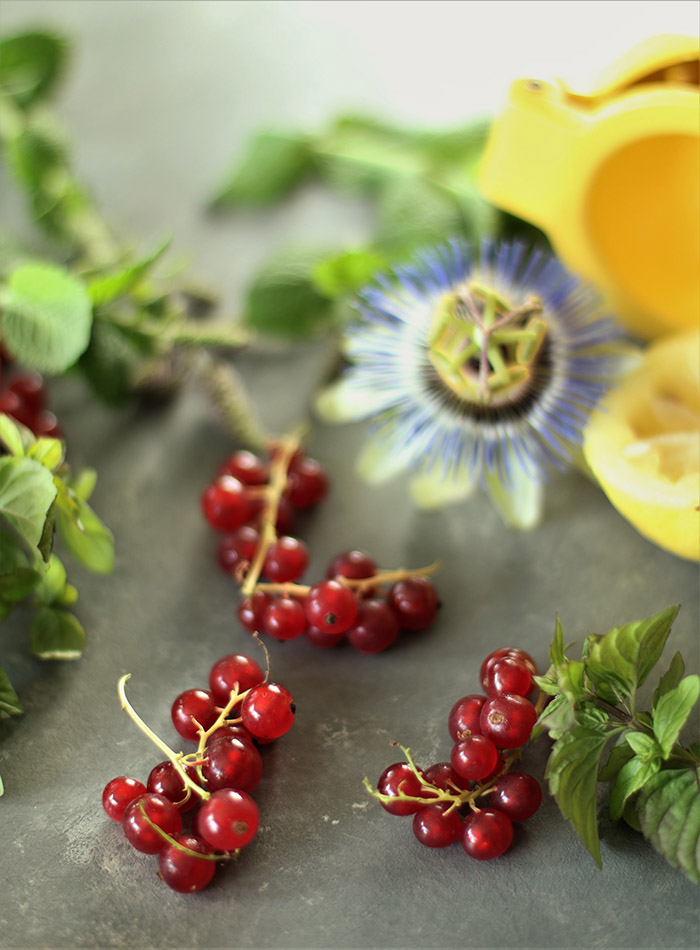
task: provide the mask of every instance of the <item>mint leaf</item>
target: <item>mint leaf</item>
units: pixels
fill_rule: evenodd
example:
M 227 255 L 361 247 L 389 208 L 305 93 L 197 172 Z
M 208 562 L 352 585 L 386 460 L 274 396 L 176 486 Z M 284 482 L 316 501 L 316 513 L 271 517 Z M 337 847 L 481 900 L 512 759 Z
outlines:
M 652 709 L 655 709 L 661 697 L 678 685 L 685 671 L 685 665 L 680 653 L 676 652 L 673 657 L 668 670 L 660 679 L 653 696 L 652 703 Z
M 52 475 L 42 464 L 29 458 L 0 457 L 0 517 L 4 517 L 32 549 L 37 547 L 41 539 L 48 511 L 56 495 L 56 489 Z
M 629 697 L 644 681 L 660 656 L 680 606 L 676 605 L 668 608 L 649 618 L 615 628 L 603 636 L 592 634 L 586 639 L 586 671 L 601 698 L 613 702 Z
M 610 793 L 610 815 L 613 820 L 619 820 L 623 815 L 626 802 L 632 795 L 645 785 L 648 780 L 660 770 L 661 763 L 658 757 L 645 762 L 639 756 L 635 756 L 622 766 Z
M 71 614 L 57 608 L 46 606 L 40 606 L 36 612 L 30 630 L 31 647 L 34 654 L 43 659 L 74 659 L 79 657 L 83 651 L 85 640 L 85 633 L 79 621 Z
M 59 496 L 57 510 L 57 525 L 61 539 L 76 557 L 88 568 L 98 573 L 110 573 L 114 566 L 114 543 L 112 534 L 83 499 L 75 497 L 69 501 L 63 493 Z
M 302 339 L 312 336 L 330 323 L 334 314 L 331 301 L 316 289 L 312 276 L 319 261 L 318 255 L 289 255 L 272 261 L 260 271 L 249 287 L 246 305 L 245 319 L 247 324 L 261 333 L 291 339 Z
M 133 290 L 149 272 L 166 250 L 170 242 L 169 237 L 151 254 L 135 263 L 127 266 L 114 273 L 96 278 L 90 281 L 87 286 L 87 290 L 93 305 L 97 307 L 106 305 Z
M 264 205 L 271 204 L 285 197 L 311 174 L 314 168 L 314 160 L 310 139 L 305 135 L 291 135 L 272 132 L 262 132 L 253 139 L 241 162 L 213 200 L 213 207 L 222 207 L 230 205 Z
M 16 692 L 12 686 L 10 681 L 5 672 L 0 667 L 0 719 L 23 713 L 23 709 Z
M 686 677 L 673 689 L 666 693 L 659 699 L 653 714 L 653 728 L 664 759 L 668 758 L 682 728 L 686 722 L 692 709 L 700 695 L 700 678 L 696 675 L 691 675 Z
M 18 361 L 41 372 L 62 373 L 75 362 L 88 345 L 92 321 L 91 301 L 81 282 L 61 268 L 45 263 L 32 263 L 19 266 L 10 276 L 1 298 L 3 309 L 0 327 L 8 347 Z
M 673 865 L 681 869 L 694 883 L 700 883 L 700 771 L 696 769 L 669 769 L 660 771 L 648 781 L 641 791 L 637 803 L 637 811 L 643 833 L 660 853 Z
M 601 859 L 596 810 L 596 787 L 601 756 L 608 738 L 605 732 L 589 726 L 575 725 L 554 743 L 545 772 L 551 793 L 555 798 L 564 818 L 569 821 L 599 866 L 601 866 Z
M 63 39 L 51 33 L 40 31 L 28 31 L 3 39 L 0 43 L 0 91 L 8 95 L 20 106 L 24 108 L 43 98 L 47 98 L 54 89 L 62 74 L 66 63 L 68 47 Z

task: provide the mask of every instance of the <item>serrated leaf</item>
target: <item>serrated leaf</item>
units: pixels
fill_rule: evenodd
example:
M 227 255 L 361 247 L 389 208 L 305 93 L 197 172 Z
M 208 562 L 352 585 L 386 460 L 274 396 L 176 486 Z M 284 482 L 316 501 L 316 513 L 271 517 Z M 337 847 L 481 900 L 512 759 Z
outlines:
M 560 694 L 551 701 L 540 715 L 533 732 L 534 737 L 543 729 L 547 731 L 551 738 L 557 739 L 576 723 L 576 712 L 564 695 Z
M 651 778 L 640 792 L 637 802 L 637 811 L 643 833 L 660 853 L 673 865 L 681 869 L 694 883 L 700 883 L 700 771 L 696 769 L 670 769 L 661 771 Z
M 75 556 L 88 568 L 98 573 L 111 573 L 114 566 L 114 540 L 111 532 L 101 521 L 85 500 L 75 497 L 71 503 L 66 503 L 64 494 L 59 497 L 57 512 L 57 526 L 61 539 Z
M 569 821 L 596 862 L 600 867 L 601 859 L 596 810 L 596 788 L 601 755 L 608 738 L 605 732 L 586 726 L 576 725 L 555 742 L 549 757 L 545 773 L 550 789 L 565 819 Z
M 170 243 L 169 237 L 150 255 L 113 273 L 93 279 L 87 285 L 87 291 L 94 306 L 104 306 L 127 294 L 137 286 L 150 271 L 166 250 Z
M 601 698 L 614 702 L 631 695 L 644 681 L 660 656 L 680 606 L 676 605 L 668 608 L 651 617 L 613 629 L 603 636 L 591 635 L 587 638 L 586 671 Z
M 348 250 L 321 261 L 312 272 L 312 280 L 315 287 L 321 294 L 329 298 L 334 298 L 357 292 L 369 283 L 375 275 L 386 269 L 387 265 L 386 257 L 371 249 L 364 250 Z
M 48 263 L 33 263 L 20 266 L 11 274 L 1 298 L 3 310 L 0 326 L 8 347 L 16 358 L 25 365 L 41 372 L 62 373 L 76 361 L 88 346 L 92 321 L 92 310 L 89 296 L 80 281 L 63 269 Z
M 312 274 L 319 261 L 318 255 L 287 255 L 270 262 L 255 277 L 248 290 L 245 312 L 245 322 L 261 333 L 291 339 L 303 339 L 312 336 L 330 323 L 334 313 L 331 301 L 319 292 L 314 285 Z
M 38 572 L 28 567 L 17 567 L 10 573 L 0 573 L 0 600 L 11 603 L 16 603 L 26 598 L 37 586 L 40 580 L 41 576 Z
M 85 633 L 77 618 L 61 609 L 42 605 L 36 612 L 30 630 L 31 649 L 34 654 L 42 659 L 57 659 L 66 660 L 79 658 L 83 650 L 85 641 Z
M 0 718 L 8 718 L 11 716 L 22 714 L 24 711 L 17 695 L 6 673 L 0 667 Z
M 37 461 L 26 458 L 5 457 L 0 459 L 0 517 L 4 517 L 32 549 L 37 547 L 41 539 L 48 511 L 56 495 L 56 490 L 53 477 L 49 471 Z
M 599 773 L 599 781 L 606 782 L 611 782 L 615 780 L 620 770 L 635 754 L 631 747 L 626 742 L 623 742 L 613 747 L 606 763 L 601 769 Z
M 648 780 L 660 770 L 661 762 L 659 758 L 655 758 L 648 761 L 644 761 L 636 755 L 622 766 L 610 792 L 610 815 L 612 820 L 618 820 L 623 816 L 625 804 L 630 797 L 645 785 Z
M 17 422 L 11 417 L 4 413 L 0 413 L 0 440 L 12 456 L 21 457 L 25 456 L 25 448 L 20 428 Z
M 305 135 L 291 135 L 272 132 L 262 132 L 252 140 L 240 163 L 212 202 L 214 207 L 223 207 L 231 205 L 250 205 L 255 206 L 271 204 L 285 197 L 308 177 L 314 168 L 314 158 L 309 137 Z
M 24 108 L 43 98 L 47 98 L 60 78 L 66 62 L 68 49 L 67 43 L 57 35 L 42 31 L 28 31 L 3 39 L 0 43 L 0 88 L 20 106 Z
M 694 674 L 686 677 L 673 689 L 665 693 L 659 700 L 653 713 L 653 728 L 664 759 L 668 759 L 673 746 L 676 742 L 680 733 L 700 695 L 700 677 Z
M 62 442 L 58 439 L 47 437 L 41 437 L 28 449 L 27 456 L 34 459 L 39 462 L 50 471 L 54 471 L 62 462 L 64 458 L 64 447 Z
M 680 652 L 675 652 L 668 670 L 660 679 L 653 696 L 652 703 L 652 708 L 654 710 L 660 698 L 678 685 L 685 671 L 685 665 Z

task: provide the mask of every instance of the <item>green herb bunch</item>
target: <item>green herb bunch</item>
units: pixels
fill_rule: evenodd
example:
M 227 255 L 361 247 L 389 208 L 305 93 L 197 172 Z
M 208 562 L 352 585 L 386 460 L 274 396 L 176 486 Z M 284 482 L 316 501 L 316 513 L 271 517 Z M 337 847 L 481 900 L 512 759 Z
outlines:
M 550 652 L 551 669 L 536 681 L 551 698 L 534 729 L 547 732 L 554 741 L 545 773 L 551 792 L 565 816 L 600 866 L 601 854 L 597 815 L 597 791 L 599 783 L 609 783 L 610 818 L 621 819 L 643 834 L 670 863 L 680 868 L 691 880 L 700 884 L 700 741 L 682 745 L 681 734 L 700 695 L 700 677 L 695 674 L 684 676 L 684 661 L 676 652 L 667 671 L 660 678 L 651 698 L 651 711 L 642 711 L 638 705 L 638 692 L 658 663 L 679 608 L 673 605 L 652 617 L 612 629 L 606 635 L 590 634 L 585 640 L 580 660 L 567 658 L 561 624 L 558 620 Z

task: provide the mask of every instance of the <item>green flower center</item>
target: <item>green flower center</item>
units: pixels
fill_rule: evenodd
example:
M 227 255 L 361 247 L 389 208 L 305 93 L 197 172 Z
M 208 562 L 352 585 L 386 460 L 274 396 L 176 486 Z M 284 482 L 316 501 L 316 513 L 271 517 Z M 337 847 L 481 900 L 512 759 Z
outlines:
M 443 382 L 461 400 L 481 405 L 498 406 L 517 401 L 530 389 L 535 373 L 541 348 L 546 336 L 547 326 L 541 316 L 542 302 L 534 296 L 518 307 L 512 307 L 501 295 L 473 281 L 441 297 L 433 318 L 428 341 L 430 361 Z

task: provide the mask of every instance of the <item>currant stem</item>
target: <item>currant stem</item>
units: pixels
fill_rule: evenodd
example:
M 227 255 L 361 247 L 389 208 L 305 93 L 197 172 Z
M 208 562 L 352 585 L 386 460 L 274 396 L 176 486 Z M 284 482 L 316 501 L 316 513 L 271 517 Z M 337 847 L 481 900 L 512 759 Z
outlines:
M 197 752 L 195 753 L 198 759 L 204 752 L 207 741 L 211 735 L 227 721 L 227 716 L 234 707 L 248 695 L 249 689 L 239 694 L 236 683 L 231 691 L 229 700 L 213 724 L 206 731 L 199 725 L 199 740 Z M 199 762 L 194 765 L 200 765 L 204 763 Z
M 126 673 L 118 682 L 118 692 L 122 708 L 143 733 L 166 755 L 178 772 L 186 787 L 195 792 L 205 801 L 210 797 L 210 793 L 203 789 L 190 779 L 181 764 L 182 755 L 176 753 L 154 733 L 135 711 L 126 696 L 125 685 L 132 675 Z
M 238 855 L 240 849 L 230 852 L 204 853 L 192 850 L 183 845 L 156 824 L 148 815 L 142 802 L 138 806 L 142 816 L 147 824 L 162 838 L 178 850 L 192 857 L 213 861 L 226 860 Z
M 440 562 L 436 560 L 432 564 L 422 568 L 412 569 L 401 568 L 393 570 L 379 571 L 369 578 L 355 579 L 339 576 L 334 579 L 356 592 L 361 592 L 366 589 L 370 589 L 380 585 L 387 585 L 411 577 L 430 575 L 439 569 Z M 259 591 L 292 595 L 306 596 L 312 588 L 308 585 L 301 585 L 293 583 L 265 583 L 255 584 L 254 590 Z

